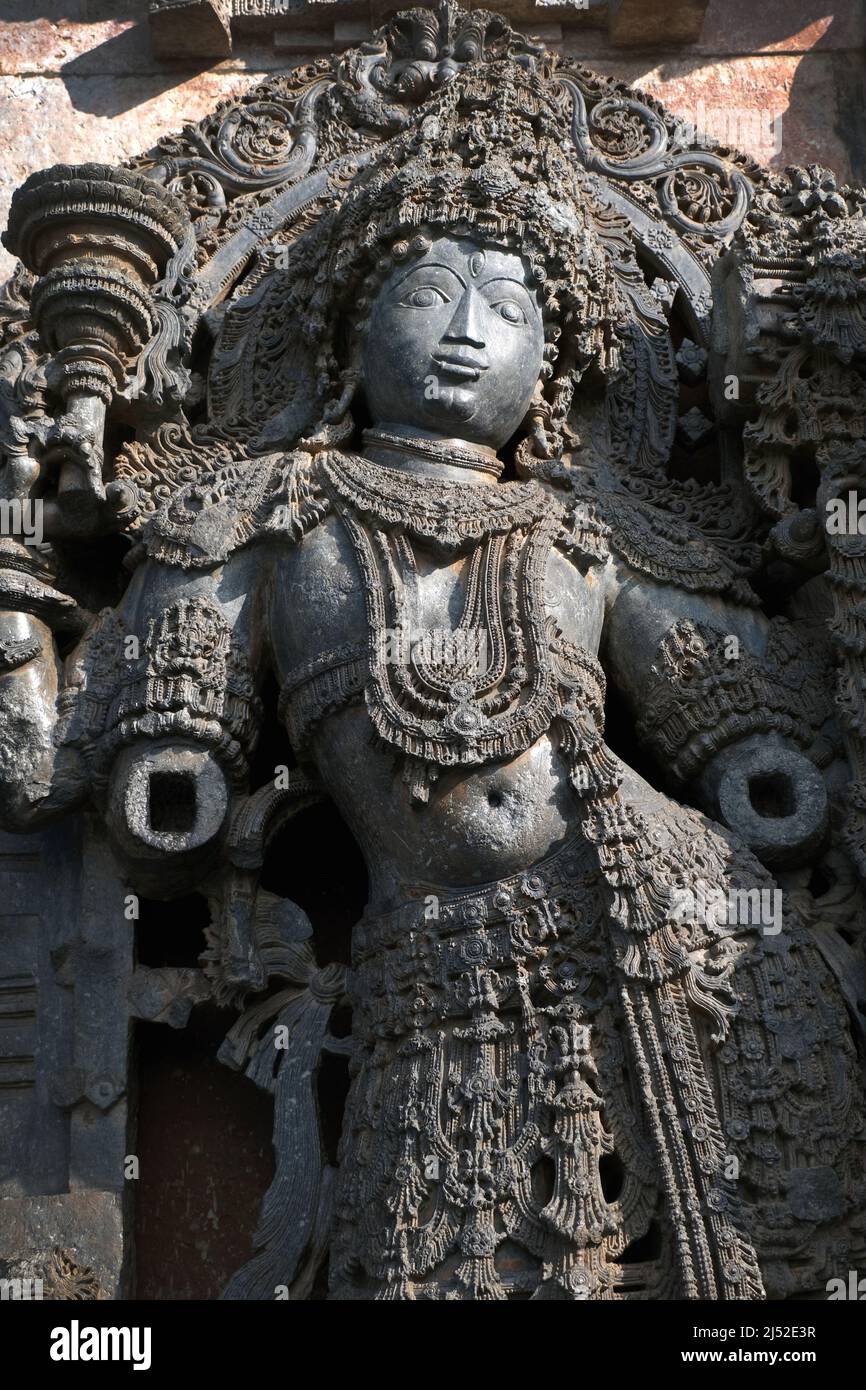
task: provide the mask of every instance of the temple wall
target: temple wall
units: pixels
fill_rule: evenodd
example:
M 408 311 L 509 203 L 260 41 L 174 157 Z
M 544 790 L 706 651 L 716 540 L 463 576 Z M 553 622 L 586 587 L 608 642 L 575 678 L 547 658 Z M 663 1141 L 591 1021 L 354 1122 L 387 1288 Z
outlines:
M 291 0 L 92 0 L 5 0 L 0 28 L 0 143 L 5 155 L 0 173 L 0 226 L 13 189 L 32 171 L 60 161 L 119 161 L 149 146 L 158 136 L 204 116 L 221 98 L 236 96 L 269 73 L 364 39 L 394 5 Z M 539 0 L 498 5 L 518 26 L 543 38 L 548 47 L 575 54 L 600 71 L 640 85 L 697 126 L 775 166 L 821 161 L 844 179 L 866 180 L 866 126 L 864 122 L 864 17 L 862 0 L 708 0 L 609 0 L 554 4 Z M 12 259 L 0 248 L 0 279 L 9 273 Z

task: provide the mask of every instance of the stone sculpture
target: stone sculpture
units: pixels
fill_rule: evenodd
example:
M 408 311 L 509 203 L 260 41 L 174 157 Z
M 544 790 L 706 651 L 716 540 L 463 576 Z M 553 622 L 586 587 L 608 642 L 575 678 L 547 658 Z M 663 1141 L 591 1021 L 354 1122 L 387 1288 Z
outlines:
M 332 1299 L 696 1299 L 816 1297 L 866 1253 L 862 1058 L 863 687 L 862 536 L 826 532 L 825 503 L 861 486 L 866 196 L 814 168 L 776 176 L 691 134 L 655 101 L 544 52 L 494 15 L 447 6 L 401 14 L 369 46 L 276 79 L 121 171 L 93 165 L 36 176 L 17 195 L 5 241 L 26 263 L 7 293 L 0 372 L 6 504 L 43 503 L 46 544 L 1 541 L 0 807 L 7 830 L 30 829 L 89 805 L 103 818 L 122 877 L 157 898 L 205 885 L 213 915 L 202 969 L 155 983 L 133 976 L 139 1014 L 180 1023 L 204 996 L 241 1010 L 220 1055 L 274 1094 L 276 1168 L 250 1262 L 231 1279 L 228 1298 L 308 1297 L 326 1257 Z M 260 888 L 258 870 L 274 832 L 322 796 L 331 797 L 364 853 L 370 894 L 347 967 L 320 959 L 304 912 Z M 127 588 L 93 617 L 74 569 L 84 540 L 117 532 L 129 538 Z M 325 1050 L 349 1054 L 352 1077 L 336 1174 L 320 1155 L 315 1072 Z M 297 763 L 256 789 L 248 776 L 269 668 Z M 614 691 L 645 777 L 605 744 L 605 703 Z M 351 1038 L 328 1031 L 334 1007 L 352 1004 Z M 79 633 L 61 663 L 54 634 Z M 135 436 L 109 447 L 113 420 Z

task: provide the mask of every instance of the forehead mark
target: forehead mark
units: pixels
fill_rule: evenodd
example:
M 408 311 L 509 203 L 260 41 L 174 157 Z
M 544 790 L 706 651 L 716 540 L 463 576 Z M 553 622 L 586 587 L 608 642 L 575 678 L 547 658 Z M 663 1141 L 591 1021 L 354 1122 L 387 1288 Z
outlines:
M 466 239 L 442 236 L 434 239 L 415 264 L 423 265 L 430 258 L 438 255 L 446 257 L 450 260 L 456 259 L 469 269 L 471 275 L 474 279 L 486 268 L 500 264 L 499 275 L 513 275 L 517 267 L 524 280 L 527 276 L 527 264 L 521 253 L 513 248 L 502 246 L 491 246 L 486 249 L 475 244 L 467 243 Z

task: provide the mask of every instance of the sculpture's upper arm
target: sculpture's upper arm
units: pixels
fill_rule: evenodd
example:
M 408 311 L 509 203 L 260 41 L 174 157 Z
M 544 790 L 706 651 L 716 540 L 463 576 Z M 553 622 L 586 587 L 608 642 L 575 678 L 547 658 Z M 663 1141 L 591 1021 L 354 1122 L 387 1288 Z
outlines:
M 766 651 L 770 628 L 767 620 L 759 610 L 734 602 L 727 596 L 690 591 L 639 573 L 617 556 L 613 556 L 605 572 L 606 613 L 604 651 L 609 670 L 622 694 L 637 703 L 643 700 L 659 653 L 660 645 L 669 634 L 691 622 L 711 627 L 727 652 L 762 658 Z
M 820 769 L 829 759 L 826 732 L 828 701 L 827 670 L 788 621 L 770 618 L 726 595 L 689 591 L 639 575 L 620 561 L 610 575 L 605 647 L 607 669 L 634 712 L 636 737 L 654 756 L 668 781 L 687 789 L 699 805 L 737 831 L 766 863 L 786 863 L 796 854 L 806 858 L 822 844 L 827 822 L 827 798 Z

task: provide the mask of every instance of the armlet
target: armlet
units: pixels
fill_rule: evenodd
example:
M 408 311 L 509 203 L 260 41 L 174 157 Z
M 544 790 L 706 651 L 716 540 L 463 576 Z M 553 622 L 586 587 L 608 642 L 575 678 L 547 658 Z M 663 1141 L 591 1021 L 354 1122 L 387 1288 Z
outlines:
M 727 744 L 756 733 L 777 732 L 794 740 L 806 752 L 812 750 L 818 760 L 820 731 L 826 720 L 829 696 L 821 667 L 811 659 L 789 623 L 782 619 L 774 620 L 766 654 L 761 657 L 731 646 L 733 638 L 713 626 L 683 618 L 668 632 L 657 649 L 637 727 L 638 736 L 650 746 L 676 782 L 687 783 L 699 774 L 706 763 Z

